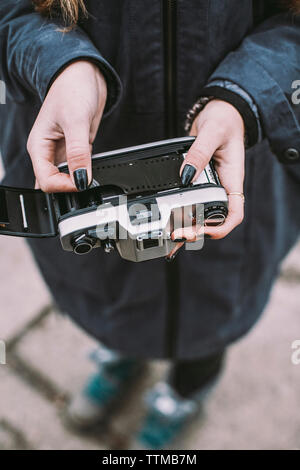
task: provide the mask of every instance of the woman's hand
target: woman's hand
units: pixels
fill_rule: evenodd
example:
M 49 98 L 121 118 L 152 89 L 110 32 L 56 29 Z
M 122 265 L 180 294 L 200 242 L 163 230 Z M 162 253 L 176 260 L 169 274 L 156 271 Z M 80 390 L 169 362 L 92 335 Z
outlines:
M 95 138 L 106 102 L 107 94 L 106 82 L 98 67 L 89 61 L 79 60 L 66 67 L 63 71 L 55 80 L 49 90 L 30 133 L 27 144 L 27 149 L 31 158 L 36 179 L 36 188 L 40 187 L 44 192 L 54 192 L 75 191 L 73 172 L 80 168 L 86 168 L 89 183 L 92 177 L 91 170 L 91 162 L 92 144 Z M 56 165 L 64 161 L 68 162 L 70 176 L 59 172 Z
M 215 166 L 221 182 L 229 196 L 229 210 L 228 215 L 224 224 L 220 226 L 205 226 L 204 233 L 214 239 L 219 239 L 224 237 L 243 221 L 244 213 L 244 198 L 237 194 L 230 195 L 230 193 L 243 193 L 244 169 L 245 152 L 244 147 L 244 125 L 242 117 L 236 109 L 229 103 L 217 99 L 209 102 L 194 120 L 190 133 L 191 136 L 196 136 L 195 142 L 191 146 L 180 171 L 181 176 L 186 164 L 191 165 L 190 169 L 194 175 L 192 181 L 194 181 L 213 157 Z M 185 239 L 191 242 L 197 240 L 196 226 L 195 228 L 179 229 L 172 233 L 172 239 Z M 169 259 L 173 257 L 178 250 L 184 243 L 180 241 L 168 256 Z

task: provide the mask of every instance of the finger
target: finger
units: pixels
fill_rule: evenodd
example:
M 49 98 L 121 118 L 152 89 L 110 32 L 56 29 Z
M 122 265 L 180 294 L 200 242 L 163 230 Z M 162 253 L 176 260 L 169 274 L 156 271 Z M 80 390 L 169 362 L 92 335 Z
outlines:
M 184 228 L 180 228 L 173 231 L 171 235 L 171 239 L 175 242 L 177 242 L 175 246 L 167 256 L 165 260 L 169 261 L 173 260 L 182 246 L 187 242 L 195 242 L 199 240 L 204 233 L 203 227 L 198 225 L 192 225 L 194 226 Z
M 217 132 L 214 125 L 209 121 L 205 121 L 198 131 L 198 135 L 190 148 L 180 169 L 180 176 L 184 179 L 184 171 L 187 172 L 184 168 L 187 164 L 191 166 L 196 170 L 191 180 L 185 183 L 183 180 L 183 184 L 189 184 L 190 182 L 195 180 L 204 169 L 209 162 L 217 148 L 222 144 L 221 133 Z
M 243 198 L 238 195 L 228 195 L 228 214 L 224 224 L 220 226 L 214 227 L 209 226 L 205 228 L 205 234 L 210 236 L 210 238 L 215 239 L 220 239 L 224 237 L 229 234 L 232 230 L 242 222 L 244 217 L 244 203 Z
M 171 239 L 174 241 L 193 242 L 198 241 L 201 236 L 203 233 L 203 229 L 204 228 L 199 225 L 194 225 L 189 227 L 183 228 L 179 228 L 173 231 L 171 235 Z
M 92 181 L 91 160 L 90 129 L 89 124 L 86 120 L 69 123 L 72 124 L 63 130 L 65 137 L 66 153 L 69 171 L 72 180 L 75 186 L 75 179 L 77 180 L 76 175 L 84 175 L 84 170 L 87 170 L 87 179 L 86 186 Z M 79 190 L 84 188 L 78 188 L 78 185 L 76 185 Z M 74 172 L 76 172 L 75 178 L 74 177 Z
M 214 158 L 215 167 L 221 182 L 227 193 L 236 192 L 243 192 L 244 176 L 245 154 L 244 140 L 234 139 L 221 150 L 216 150 Z
M 34 171 L 38 185 L 43 191 L 48 193 L 57 192 L 67 192 L 75 190 L 69 175 L 59 172 L 58 168 L 54 165 L 55 151 L 55 141 L 41 137 L 45 134 L 41 128 L 40 132 L 31 133 L 28 140 L 27 149 L 31 158 Z
M 230 193 L 234 192 L 243 193 L 244 173 L 244 166 L 245 152 L 244 143 L 242 140 L 234 139 L 224 150 L 216 152 L 216 164 L 221 183 L 226 191 L 228 195 L 228 214 L 224 224 L 218 227 L 208 226 L 205 227 L 205 233 L 216 239 L 224 237 L 238 225 L 241 223 L 244 217 L 244 199 L 240 194 L 229 195 Z

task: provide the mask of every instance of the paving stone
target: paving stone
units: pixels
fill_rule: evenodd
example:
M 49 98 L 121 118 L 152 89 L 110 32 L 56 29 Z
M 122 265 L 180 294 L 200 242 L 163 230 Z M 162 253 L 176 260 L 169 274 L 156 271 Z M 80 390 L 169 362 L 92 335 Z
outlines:
M 80 390 L 87 377 L 95 370 L 95 366 L 88 358 L 89 353 L 98 344 L 83 332 L 66 317 L 58 314 L 53 311 L 38 325 L 27 333 L 15 348 L 15 353 L 24 361 L 41 374 L 49 379 L 63 392 L 71 394 Z M 139 420 L 143 415 L 143 392 L 162 376 L 166 366 L 164 361 L 149 362 L 147 370 L 142 378 L 129 389 L 123 401 L 124 405 L 112 418 L 111 429 L 115 432 L 121 434 L 128 434 L 129 429 L 135 429 Z M 43 349 L 43 354 L 41 354 L 41 344 Z
M 95 366 L 88 358 L 89 352 L 96 346 L 96 342 L 71 322 L 68 317 L 60 314 L 53 310 L 43 321 L 25 335 L 15 348 L 15 352 L 27 363 L 41 374 L 49 378 L 58 388 L 67 393 L 71 393 L 81 388 L 82 384 L 90 373 L 95 370 Z
M 0 272 L 0 292 L 1 304 L 0 327 L 0 339 L 8 341 L 22 330 L 45 306 L 51 302 L 50 296 L 47 289 L 40 276 L 24 240 L 14 237 L 0 236 L 0 255 L 2 268 Z
M 297 243 L 297 244 L 291 251 L 283 262 L 281 268 L 281 272 L 283 276 L 288 275 L 291 273 L 296 273 L 300 275 L 300 243 Z
M 0 420 L 4 420 L 21 433 L 31 445 L 33 450 L 68 450 L 83 449 L 98 450 L 106 448 L 101 442 L 97 443 L 83 436 L 77 436 L 72 434 L 62 426 L 56 407 L 52 403 L 45 400 L 29 386 L 12 373 L 8 366 L 1 366 L 0 371 Z M 6 436 L 6 445 L 9 444 L 9 436 Z
M 39 373 L 48 378 L 64 393 L 72 394 L 81 390 L 82 385 L 90 374 L 95 371 L 95 366 L 88 358 L 89 352 L 98 344 L 83 332 L 66 317 L 58 314 L 53 311 L 38 325 L 27 333 L 16 347 L 14 352 Z M 124 398 L 123 405 L 112 417 L 110 428 L 113 433 L 123 435 L 135 430 L 144 413 L 142 396 L 144 391 L 163 375 L 166 366 L 164 361 L 156 361 L 149 364 L 147 371 L 138 383 L 132 386 Z
M 2 425 L 0 424 L 0 450 L 7 450 L 12 449 L 16 447 L 15 437 L 12 431 L 8 429 Z
M 30 449 L 30 445 L 28 443 L 20 430 L 15 428 L 9 423 L 4 420 L 0 420 L 0 450 L 12 450 L 10 449 L 19 450 L 26 450 Z

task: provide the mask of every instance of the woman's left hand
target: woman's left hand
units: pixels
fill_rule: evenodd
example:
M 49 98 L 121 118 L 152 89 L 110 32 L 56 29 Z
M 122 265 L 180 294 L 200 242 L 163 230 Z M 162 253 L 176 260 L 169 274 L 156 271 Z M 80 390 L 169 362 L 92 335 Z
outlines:
M 181 176 L 186 164 L 191 165 L 196 170 L 192 180 L 194 181 L 213 157 L 215 166 L 221 182 L 227 193 L 229 202 L 228 207 L 228 215 L 223 225 L 219 226 L 205 226 L 204 233 L 213 239 L 219 239 L 224 237 L 243 221 L 244 213 L 244 201 L 241 195 L 243 193 L 245 150 L 244 141 L 244 122 L 239 112 L 229 103 L 216 99 L 209 102 L 194 120 L 190 133 L 191 136 L 196 136 L 195 141 L 188 152 L 180 170 Z M 189 229 L 177 229 L 172 235 L 172 240 L 184 238 L 188 241 L 195 241 L 196 237 L 196 226 L 193 230 Z M 173 256 L 183 243 L 178 243 L 169 255 L 169 258 Z

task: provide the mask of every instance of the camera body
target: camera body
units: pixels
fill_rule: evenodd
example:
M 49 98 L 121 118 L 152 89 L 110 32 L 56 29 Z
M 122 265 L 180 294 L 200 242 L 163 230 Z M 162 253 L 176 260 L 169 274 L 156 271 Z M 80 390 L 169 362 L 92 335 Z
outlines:
M 63 249 L 82 255 L 90 252 L 93 248 L 102 247 L 107 252 L 117 249 L 122 258 L 132 261 L 138 262 L 165 256 L 169 253 L 176 244 L 171 238 L 171 234 L 175 229 L 195 225 L 202 228 L 206 221 L 212 218 L 220 223 L 225 220 L 227 213 L 227 195 L 220 183 L 212 162 L 210 162 L 194 183 L 187 187 L 182 185 L 179 175 L 179 170 L 189 148 L 194 141 L 194 137 L 183 137 L 97 154 L 92 157 L 93 181 L 89 189 L 81 193 L 53 194 L 54 206 L 58 222 L 59 235 Z M 67 164 L 61 164 L 60 171 L 68 172 Z M 198 247 L 202 246 L 198 239 Z
M 178 228 L 196 227 L 202 229 L 207 221 L 219 224 L 224 222 L 227 214 L 227 195 L 220 183 L 217 174 L 211 161 L 193 184 L 183 186 L 179 174 L 180 168 L 189 149 L 194 141 L 194 137 L 182 137 L 97 154 L 92 157 L 92 166 L 93 182 L 87 190 L 80 192 L 47 194 L 39 190 L 0 186 L 0 234 L 36 238 L 47 238 L 59 235 L 63 249 L 78 254 L 85 254 L 98 247 L 103 247 L 106 252 L 110 252 L 116 248 L 123 259 L 138 262 L 168 255 L 175 246 L 175 242 L 171 238 L 172 232 Z M 203 240 L 203 231 L 200 230 L 200 242 L 188 243 L 185 248 L 201 249 Z M 61 172 L 68 172 L 67 162 L 58 166 Z

